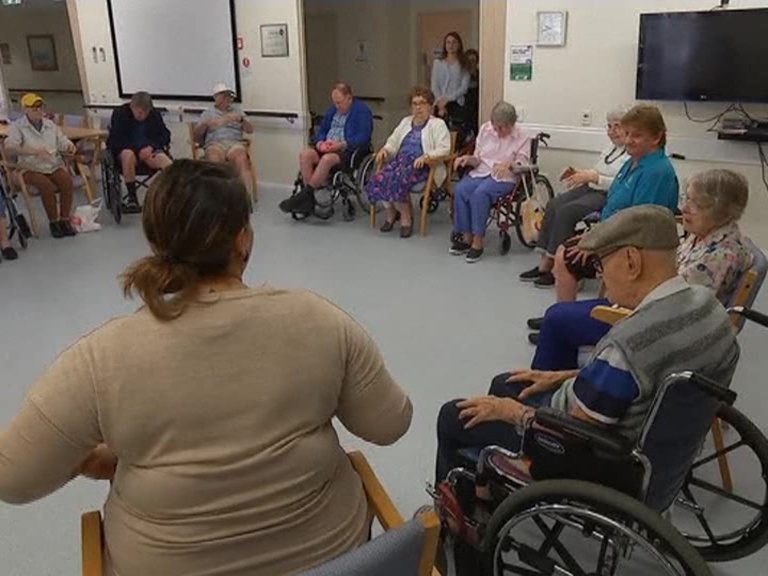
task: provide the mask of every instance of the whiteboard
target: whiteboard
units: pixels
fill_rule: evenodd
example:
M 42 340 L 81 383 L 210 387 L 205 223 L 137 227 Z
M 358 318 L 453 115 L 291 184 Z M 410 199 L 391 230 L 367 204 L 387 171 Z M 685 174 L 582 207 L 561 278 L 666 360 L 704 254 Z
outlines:
M 108 0 L 108 5 L 118 84 L 121 98 L 139 91 L 148 91 L 154 98 L 181 100 L 210 100 L 212 87 L 221 81 L 232 87 L 240 95 L 234 4 L 234 0 Z

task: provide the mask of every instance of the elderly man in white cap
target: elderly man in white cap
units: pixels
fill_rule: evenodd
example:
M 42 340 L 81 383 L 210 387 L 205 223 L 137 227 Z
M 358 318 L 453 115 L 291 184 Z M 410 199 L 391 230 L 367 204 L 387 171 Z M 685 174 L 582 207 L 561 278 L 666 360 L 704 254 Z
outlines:
M 250 161 L 244 140 L 244 133 L 253 133 L 254 127 L 234 105 L 235 92 L 223 82 L 215 85 L 213 91 L 214 107 L 207 109 L 202 115 L 194 130 L 195 141 L 203 143 L 206 159 L 215 162 L 228 162 L 234 166 L 251 196 L 253 191 L 253 184 Z
M 630 440 L 636 440 L 659 385 L 669 374 L 690 370 L 726 386 L 730 385 L 739 355 L 739 348 L 725 310 L 708 287 L 689 284 L 677 274 L 676 251 L 679 243 L 674 216 L 668 209 L 654 205 L 641 205 L 621 210 L 583 236 L 577 246 L 587 254 L 603 279 L 610 301 L 635 311 L 613 326 L 597 345 L 588 363 L 579 370 L 563 370 L 556 366 L 548 366 L 546 370 L 518 370 L 495 377 L 488 395 L 444 404 L 438 419 L 437 481 L 442 481 L 449 470 L 458 465 L 457 451 L 462 448 L 497 444 L 517 451 L 520 439 L 516 426 L 528 418 L 538 406 L 548 406 L 587 420 L 613 426 Z

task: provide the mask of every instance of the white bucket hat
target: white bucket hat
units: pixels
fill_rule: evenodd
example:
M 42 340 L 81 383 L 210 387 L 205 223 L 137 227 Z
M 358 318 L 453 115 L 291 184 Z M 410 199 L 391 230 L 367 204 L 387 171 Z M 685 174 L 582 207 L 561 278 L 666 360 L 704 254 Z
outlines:
M 233 96 L 237 96 L 234 90 L 230 88 L 227 84 L 223 83 L 217 83 L 213 88 L 213 95 L 220 94 L 218 93 L 227 92 Z

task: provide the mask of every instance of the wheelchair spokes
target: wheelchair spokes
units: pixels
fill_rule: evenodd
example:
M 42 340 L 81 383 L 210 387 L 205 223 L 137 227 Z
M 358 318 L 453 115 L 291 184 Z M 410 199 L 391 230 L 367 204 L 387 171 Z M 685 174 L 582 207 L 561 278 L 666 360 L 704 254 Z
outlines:
M 727 426 L 724 431 L 725 445 L 718 451 L 710 439 L 705 443 L 699 456 L 692 466 L 680 495 L 670 512 L 672 522 L 708 561 L 731 561 L 750 555 L 768 543 L 768 441 L 759 429 L 735 408 L 724 406 L 719 413 L 719 417 Z M 739 474 L 730 491 L 723 489 L 718 466 L 718 457 L 727 454 L 731 467 L 738 470 Z
M 661 575 L 674 576 L 708 574 L 702 561 L 670 526 L 648 510 L 637 514 L 637 507 L 622 497 L 616 498 L 616 493 L 605 493 L 597 486 L 583 484 L 566 487 L 561 481 L 549 482 L 553 489 L 537 488 L 536 495 L 529 489 L 518 492 L 499 508 L 489 523 L 485 551 L 486 573 L 498 576 L 513 574 L 529 576 L 540 576 L 553 574 L 574 576 Z

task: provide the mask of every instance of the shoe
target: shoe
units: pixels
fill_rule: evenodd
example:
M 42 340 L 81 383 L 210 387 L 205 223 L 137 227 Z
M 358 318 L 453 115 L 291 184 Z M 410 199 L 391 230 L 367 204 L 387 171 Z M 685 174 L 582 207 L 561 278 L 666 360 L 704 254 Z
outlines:
M 394 222 L 385 221 L 385 223 L 381 226 L 379 230 L 383 233 L 387 233 L 392 231 L 394 226 Z
M 481 247 L 481 249 L 470 248 L 466 254 L 465 259 L 466 263 L 475 263 L 479 261 L 482 257 L 484 251 Z
M 460 239 L 454 239 L 449 249 L 449 253 L 453 255 L 464 255 L 470 250 L 471 246 L 467 243 Z
M 519 279 L 524 282 L 531 282 L 537 280 L 543 273 L 538 266 L 526 272 L 524 272 L 519 275 Z
M 77 233 L 71 224 L 70 220 L 62 220 L 59 224 L 64 237 L 73 237 L 77 235 Z
M 400 238 L 407 238 L 411 237 L 412 233 L 412 225 L 410 226 L 402 226 L 401 224 L 400 231 Z
M 539 288 L 552 288 L 555 284 L 555 280 L 554 275 L 550 272 L 545 272 L 540 275 L 533 283 L 534 287 Z
M 14 248 L 9 246 L 0 250 L 0 254 L 2 254 L 2 258 L 9 261 L 18 259 L 18 254 Z
M 122 212 L 125 214 L 139 214 L 142 210 L 137 198 L 135 194 L 128 193 L 123 197 L 122 204 Z
M 313 191 L 310 188 L 306 187 L 300 191 L 279 203 L 279 209 L 285 213 L 310 214 L 313 212 L 315 204 L 315 200 Z
M 535 318 L 532 318 L 527 321 L 527 325 L 530 330 L 539 331 L 543 325 L 544 317 L 539 317 Z
M 64 234 L 60 226 L 60 222 L 56 221 L 57 222 L 50 222 L 49 227 L 52 238 L 63 238 Z
M 533 332 L 528 334 L 528 339 L 529 343 L 535 346 L 538 346 L 539 342 L 540 334 L 540 332 Z

